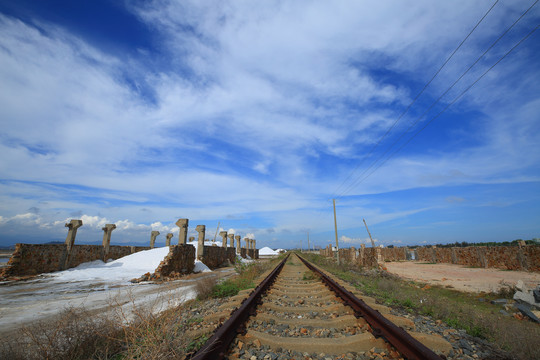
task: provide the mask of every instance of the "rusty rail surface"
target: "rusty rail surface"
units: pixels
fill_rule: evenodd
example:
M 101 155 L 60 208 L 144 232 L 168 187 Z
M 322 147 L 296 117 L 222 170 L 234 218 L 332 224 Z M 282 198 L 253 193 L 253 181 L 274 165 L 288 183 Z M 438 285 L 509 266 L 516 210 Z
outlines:
M 288 254 L 265 279 L 254 289 L 250 295 L 241 305 L 241 306 L 231 313 L 231 317 L 218 328 L 210 339 L 190 358 L 196 360 L 209 359 L 207 360 L 223 359 L 227 353 L 229 345 L 238 333 L 244 332 L 245 328 L 245 323 L 249 317 L 255 313 L 255 309 L 260 301 L 261 297 L 273 283 L 283 267 L 289 256 Z
M 372 328 L 372 333 L 376 336 L 381 336 L 392 345 L 405 357 L 410 360 L 417 359 L 441 360 L 443 359 L 413 337 L 403 329 L 394 324 L 377 311 L 368 306 L 363 300 L 359 299 L 353 294 L 338 284 L 324 273 L 301 257 L 297 255 L 304 264 L 311 270 L 320 276 L 324 283 L 342 299 L 348 305 L 354 309 L 356 316 L 361 316 L 369 323 Z

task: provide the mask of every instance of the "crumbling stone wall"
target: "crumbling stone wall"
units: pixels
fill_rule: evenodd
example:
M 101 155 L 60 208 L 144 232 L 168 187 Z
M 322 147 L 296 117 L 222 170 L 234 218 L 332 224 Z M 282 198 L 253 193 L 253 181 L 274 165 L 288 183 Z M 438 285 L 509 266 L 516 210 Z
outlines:
M 227 257 L 231 263 L 235 263 L 236 261 L 236 248 L 232 247 L 230 247 L 226 249 L 227 253 Z
M 517 254 L 519 259 L 523 255 L 523 259 L 522 263 L 526 264 L 527 270 L 530 271 L 540 272 L 540 246 L 531 246 L 529 245 L 521 248 L 521 254 Z
M 246 257 L 247 259 L 247 249 L 245 248 L 241 248 L 240 252 L 240 256 L 245 259 Z
M 382 248 L 381 251 L 382 256 L 384 261 L 400 261 L 407 260 L 407 248 L 405 247 L 395 247 L 393 248 Z
M 345 248 L 339 249 L 340 262 L 341 261 L 347 262 L 349 263 L 353 263 L 355 262 L 357 257 L 356 253 L 356 249 L 353 247 L 349 248 Z
M 15 245 L 15 250 L 10 259 L 7 265 L 0 273 L 0 278 L 19 276 L 37 275 L 41 273 L 48 273 L 75 267 L 85 262 L 100 260 L 117 259 L 135 252 L 149 249 L 149 247 L 110 246 L 107 258 L 105 258 L 105 251 L 103 246 L 97 245 L 73 245 L 69 254 L 66 244 L 24 244 L 20 243 Z
M 492 246 L 488 247 L 484 246 L 458 247 L 446 248 L 420 247 L 416 249 L 417 254 L 420 261 L 457 264 L 467 266 L 476 267 L 493 268 L 513 270 L 540 271 L 540 246 L 536 245 L 528 245 L 523 247 L 515 246 Z
M 333 257 L 334 255 L 334 251 L 333 253 L 332 248 L 330 245 L 325 248 L 320 250 L 320 255 L 322 256 L 329 257 Z
M 154 272 L 153 279 L 160 279 L 168 277 L 176 277 L 182 274 L 187 274 L 193 272 L 195 261 L 195 246 L 184 244 L 180 244 L 175 246 L 171 246 L 168 254 L 161 262 Z
M 229 258 L 229 253 L 228 248 L 221 247 L 215 246 L 204 246 L 204 256 L 201 261 L 207 266 L 211 269 L 214 269 L 219 267 L 226 263 Z M 235 248 L 229 248 L 234 249 Z
M 372 247 L 368 248 L 361 248 L 359 251 L 359 255 L 356 260 L 357 265 L 364 267 L 374 268 L 378 267 L 377 256 L 377 249 Z

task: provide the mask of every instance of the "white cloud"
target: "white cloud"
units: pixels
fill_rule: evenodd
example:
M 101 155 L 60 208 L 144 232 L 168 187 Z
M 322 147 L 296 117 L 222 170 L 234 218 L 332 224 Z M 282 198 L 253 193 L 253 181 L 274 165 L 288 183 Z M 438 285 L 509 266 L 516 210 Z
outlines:
M 0 142 L 0 171 L 9 182 L 0 183 L 0 225 L 10 221 L 57 229 L 64 225 L 56 220 L 80 210 L 84 217 L 86 228 L 98 229 L 111 219 L 124 219 L 116 222 L 120 231 L 178 231 L 172 220 L 179 214 L 194 219 L 218 219 L 228 215 L 241 218 L 254 214 L 266 218 L 265 228 L 296 232 L 309 225 L 314 231 L 333 228 L 325 200 L 396 117 L 415 94 L 407 84 L 399 83 L 399 76 L 414 78 L 419 84 L 426 80 L 486 9 L 486 4 L 463 1 L 456 3 L 417 2 L 413 4 L 382 2 L 376 4 L 311 2 L 305 3 L 266 2 L 257 7 L 237 2 L 152 2 L 127 5 L 153 32 L 169 67 L 147 69 L 143 59 L 122 59 L 94 47 L 66 30 L 41 21 L 38 27 L 0 14 L 0 121 L 5 135 Z M 538 70 L 528 70 L 529 79 L 511 78 L 527 65 L 526 54 L 517 54 L 453 109 L 481 113 L 471 128 L 451 130 L 458 146 L 412 154 L 400 153 L 348 195 L 376 194 L 421 187 L 538 181 L 538 88 Z M 438 93 L 511 17 L 524 4 L 515 2 L 501 4 L 430 88 L 431 97 Z M 434 207 L 430 206 L 387 210 L 359 206 L 342 209 L 339 226 L 351 227 L 358 223 L 354 209 L 371 216 L 373 224 L 406 217 Z M 125 76 L 144 79 L 156 100 L 151 102 L 123 80 Z M 13 217 L 36 205 L 41 208 L 40 216 Z M 388 72 L 388 76 L 374 76 L 372 71 Z M 241 225 L 241 231 L 259 233 Z

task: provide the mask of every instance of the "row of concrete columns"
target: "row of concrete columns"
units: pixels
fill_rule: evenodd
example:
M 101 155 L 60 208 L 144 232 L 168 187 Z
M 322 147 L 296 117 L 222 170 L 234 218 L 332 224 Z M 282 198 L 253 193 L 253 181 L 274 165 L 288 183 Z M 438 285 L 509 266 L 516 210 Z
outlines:
M 83 224 L 82 220 L 76 220 L 75 219 L 64 225 L 69 228 L 66 240 L 67 249 L 69 253 L 74 244 L 77 231 Z M 230 242 L 230 247 L 236 248 L 236 254 L 240 254 L 241 242 L 241 236 L 233 233 L 228 234 L 226 230 L 219 233 L 223 240 L 222 243 L 223 248 L 227 248 L 228 239 Z M 175 223 L 179 228 L 179 239 L 178 244 L 182 245 L 187 243 L 187 235 L 189 220 L 187 219 L 180 219 Z M 111 235 L 112 231 L 117 228 L 115 224 L 107 224 L 101 229 L 104 231 L 103 240 L 103 246 L 105 250 L 105 254 L 108 254 L 110 246 Z M 201 258 L 204 250 L 205 230 L 205 225 L 197 225 L 195 229 L 198 233 L 198 252 Z M 246 249 L 256 249 L 256 240 L 245 237 L 244 240 Z M 156 237 L 161 233 L 158 231 L 151 231 L 150 247 L 154 249 Z M 166 246 L 171 246 L 172 233 L 168 233 L 166 236 Z M 190 241 L 194 241 L 194 237 L 190 237 Z M 236 247 L 234 245 L 234 240 L 236 240 Z
M 237 254 L 240 254 L 241 242 L 241 237 L 240 235 L 236 235 L 236 236 L 232 233 L 228 234 L 227 231 L 222 231 L 218 234 L 223 237 L 222 238 L 222 247 L 228 248 L 228 244 L 227 246 L 228 240 L 229 238 L 230 243 L 230 247 L 235 247 L 236 249 Z M 255 249 L 256 247 L 256 240 L 254 239 L 250 239 L 246 237 L 245 239 L 244 237 L 245 244 L 245 248 L 248 249 Z M 236 248 L 234 245 L 234 240 L 236 240 Z

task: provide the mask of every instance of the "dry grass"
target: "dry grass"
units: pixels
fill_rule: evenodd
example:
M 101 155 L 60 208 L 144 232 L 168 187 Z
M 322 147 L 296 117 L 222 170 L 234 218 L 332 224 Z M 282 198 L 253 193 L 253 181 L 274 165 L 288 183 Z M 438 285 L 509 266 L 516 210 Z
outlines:
M 114 340 L 119 334 L 119 328 L 105 317 L 89 313 L 83 309 L 68 308 L 52 319 L 36 321 L 33 325 L 22 328 L 9 339 L 4 339 L 0 345 L 0 358 L 17 360 L 21 359 L 57 359 L 61 360 L 93 358 L 104 359 L 120 350 L 120 344 Z
M 24 360 L 51 359 L 65 360 L 84 359 L 182 359 L 194 346 L 195 340 L 186 335 L 193 324 L 184 314 L 185 306 L 192 306 L 194 302 L 163 311 L 158 315 L 153 314 L 154 306 L 137 307 L 132 303 L 134 309 L 127 312 L 125 307 L 112 303 L 108 312 L 99 314 L 89 312 L 82 308 L 71 308 L 50 319 L 37 321 L 31 326 L 23 327 L 9 339 L 2 339 L 0 346 L 0 359 Z
M 214 287 L 217 283 L 217 279 L 214 275 L 210 275 L 208 276 L 203 278 L 197 279 L 195 286 L 195 289 L 197 293 L 197 298 L 200 300 L 204 300 L 210 298 L 212 294 Z

